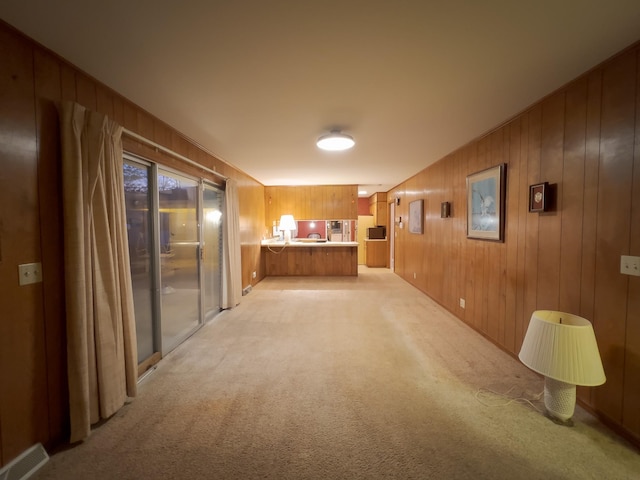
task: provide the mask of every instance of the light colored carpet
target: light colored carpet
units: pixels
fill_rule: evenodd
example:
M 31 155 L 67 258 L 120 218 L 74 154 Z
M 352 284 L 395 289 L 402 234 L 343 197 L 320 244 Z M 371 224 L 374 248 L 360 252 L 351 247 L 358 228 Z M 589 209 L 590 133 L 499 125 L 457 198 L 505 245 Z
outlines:
M 637 479 L 640 473 L 640 454 L 578 407 L 573 428 L 557 426 L 528 404 L 506 401 L 492 394 L 477 395 L 484 388 L 532 399 L 543 390 L 541 379 L 388 270 L 361 268 L 358 278 L 268 278 L 255 287 L 236 309 L 222 313 L 162 361 L 156 371 L 141 383 L 139 396 L 99 428 L 82 444 L 54 455 L 36 479 L 378 479 Z

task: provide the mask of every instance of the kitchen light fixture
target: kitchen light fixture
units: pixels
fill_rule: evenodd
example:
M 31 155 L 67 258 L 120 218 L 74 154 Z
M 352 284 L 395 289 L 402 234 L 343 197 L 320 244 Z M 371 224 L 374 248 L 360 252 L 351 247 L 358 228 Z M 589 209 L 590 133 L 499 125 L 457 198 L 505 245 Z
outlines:
M 339 130 L 332 130 L 330 134 L 321 136 L 317 141 L 318 148 L 328 151 L 343 151 L 352 148 L 355 144 L 354 139 L 350 136 L 340 132 Z
M 544 392 L 544 401 L 548 416 L 557 423 L 570 424 L 575 409 L 576 393 L 576 385 L 589 386 L 597 386 L 603 384 L 606 380 L 592 325 L 589 321 L 581 317 L 563 312 L 541 310 L 533 312 L 519 355 L 520 360 L 529 368 L 545 377 Z

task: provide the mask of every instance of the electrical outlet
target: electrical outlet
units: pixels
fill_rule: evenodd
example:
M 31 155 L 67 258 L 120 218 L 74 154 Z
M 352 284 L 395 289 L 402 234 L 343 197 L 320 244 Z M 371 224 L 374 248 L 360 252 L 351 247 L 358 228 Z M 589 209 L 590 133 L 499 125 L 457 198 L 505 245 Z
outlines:
M 465 299 L 461 298 L 460 297 L 459 302 L 460 307 L 464 309 L 466 304 Z
M 254 271 L 252 273 L 252 278 L 255 279 L 257 275 L 257 273 L 258 272 Z
M 19 271 L 19 283 L 21 286 L 36 283 L 42 282 L 42 267 L 41 263 L 31 263 L 25 264 L 18 265 Z
M 415 271 L 413 274 L 413 279 L 416 279 L 417 277 L 417 275 Z
M 634 256 L 628 256 L 622 255 L 620 265 L 620 273 L 628 275 L 636 276 L 640 276 L 640 257 Z

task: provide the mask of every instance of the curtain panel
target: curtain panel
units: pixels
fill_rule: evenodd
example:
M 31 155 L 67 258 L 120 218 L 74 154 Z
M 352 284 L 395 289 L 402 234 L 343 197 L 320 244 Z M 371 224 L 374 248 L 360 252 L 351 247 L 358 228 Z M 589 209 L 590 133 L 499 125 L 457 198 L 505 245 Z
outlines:
M 91 425 L 114 414 L 128 398 L 136 395 L 137 375 L 137 347 L 127 234 L 123 179 L 122 127 L 101 114 L 89 111 L 74 102 L 64 102 L 60 107 L 63 202 L 65 286 L 71 442 L 83 440 L 89 436 Z
M 239 199 L 237 185 L 236 181 L 232 179 L 227 179 L 225 185 L 225 204 L 223 222 L 224 246 L 225 254 L 223 255 L 224 275 L 224 279 L 222 283 L 222 309 L 233 308 L 239 304 L 242 294 L 241 258 L 239 216 Z

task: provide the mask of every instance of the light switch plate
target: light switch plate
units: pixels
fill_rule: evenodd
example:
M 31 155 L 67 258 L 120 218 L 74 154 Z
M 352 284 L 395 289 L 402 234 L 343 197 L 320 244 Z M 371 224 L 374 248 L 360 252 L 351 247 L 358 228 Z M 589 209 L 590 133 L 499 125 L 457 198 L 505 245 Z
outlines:
M 36 283 L 42 282 L 42 266 L 40 262 L 36 263 L 23 264 L 19 265 L 19 283 L 21 286 Z
M 620 265 L 620 272 L 627 275 L 640 276 L 640 257 L 634 256 L 630 256 L 622 255 Z

